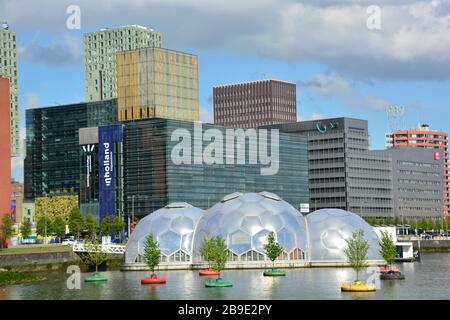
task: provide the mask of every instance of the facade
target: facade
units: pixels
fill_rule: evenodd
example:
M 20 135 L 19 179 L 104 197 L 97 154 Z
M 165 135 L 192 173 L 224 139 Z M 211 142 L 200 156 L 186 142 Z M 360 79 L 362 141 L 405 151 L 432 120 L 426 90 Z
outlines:
M 24 221 L 23 218 L 23 207 L 24 189 L 24 184 L 16 181 L 12 181 L 11 184 L 12 193 L 11 198 L 11 209 L 12 213 L 13 221 L 17 223 L 21 223 Z
M 85 58 L 84 66 L 85 72 L 85 95 L 88 102 L 111 99 L 117 97 L 116 64 L 116 53 L 121 51 L 132 50 L 140 48 L 153 47 L 162 47 L 162 35 L 152 29 L 136 25 L 131 25 L 118 28 L 108 29 L 102 29 L 97 32 L 86 33 L 84 36 Z
M 9 79 L 9 92 L 10 96 L 9 100 L 10 106 L 10 116 L 8 117 L 10 120 L 10 146 L 11 150 L 10 152 L 11 156 L 19 156 L 19 93 L 18 70 L 18 54 L 16 33 L 9 29 L 8 23 L 3 23 L 0 27 L 0 77 Z
M 162 253 L 160 267 L 164 269 L 176 269 L 202 268 L 208 265 L 200 250 L 206 236 L 219 236 L 225 240 L 229 253 L 226 268 L 265 268 L 270 261 L 266 255 L 264 248 L 268 235 L 273 232 L 276 240 L 281 246 L 283 251 L 274 263 L 276 267 L 337 266 L 348 265 L 344 251 L 347 246 L 346 240 L 355 230 L 364 229 L 364 237 L 369 244 L 368 263 L 372 266 L 383 262 L 379 252 L 379 240 L 373 228 L 357 215 L 341 210 L 332 209 L 320 210 L 304 216 L 292 206 L 275 194 L 269 192 L 245 193 L 235 192 L 224 197 L 221 201 L 204 211 L 185 203 L 173 203 L 143 218 L 138 224 L 127 245 L 122 270 L 145 270 L 147 267 L 143 260 L 145 238 L 150 234 L 160 243 Z
M 407 147 L 393 148 L 384 151 L 391 155 L 392 161 L 394 208 L 395 216 L 401 218 L 415 219 L 432 218 L 442 218 L 443 201 L 442 197 L 443 181 L 442 171 L 444 160 L 443 151 L 438 152 L 436 157 L 436 151 L 432 150 Z
M 212 142 L 204 136 L 212 133 L 226 135 L 226 130 L 235 131 L 214 125 L 167 119 L 155 118 L 135 121 L 123 122 L 124 128 L 123 150 L 120 156 L 123 160 L 116 163 L 116 170 L 122 178 L 116 179 L 118 207 L 122 198 L 124 215 L 140 218 L 173 202 L 187 202 L 199 208 L 206 208 L 218 201 L 225 195 L 236 190 L 243 192 L 257 192 L 266 190 L 280 194 L 295 207 L 299 207 L 301 203 L 309 203 L 307 160 L 307 143 L 303 136 L 284 134 L 279 134 L 279 167 L 275 175 L 261 175 L 262 170 L 270 165 L 249 162 L 240 163 L 232 156 L 232 164 L 222 155 L 222 163 L 208 164 L 204 162 L 195 163 L 195 152 L 199 150 L 201 156 Z M 247 159 L 256 154 L 255 140 L 248 138 L 239 144 Z M 179 163 L 177 158 L 181 141 L 187 141 L 185 152 L 192 151 L 189 156 L 190 162 Z M 99 196 L 98 189 L 85 197 L 81 193 L 81 203 L 89 206 L 96 202 Z M 87 155 L 82 153 L 81 163 L 87 162 Z M 179 132 L 186 136 L 182 140 L 177 136 Z M 270 130 L 267 135 L 270 143 L 272 138 Z M 91 157 L 96 158 L 96 146 Z M 238 139 L 234 139 L 238 150 Z M 121 196 L 120 188 L 124 188 Z M 99 171 L 94 168 L 94 173 Z M 253 130 L 256 136 L 257 130 Z
M 439 151 L 443 153 L 444 169 L 444 205 L 443 210 L 445 215 L 450 215 L 450 170 L 449 163 L 448 140 L 448 133 L 431 130 L 429 126 L 424 124 L 425 125 L 419 125 L 416 129 L 406 130 L 398 130 L 392 133 L 386 134 L 386 143 L 387 147 L 414 147 Z
M 29 219 L 32 223 L 34 226 L 36 222 L 35 213 L 35 205 L 34 201 L 30 200 L 25 200 L 23 203 L 23 211 L 22 215 L 23 219 L 22 221 L 23 223 L 24 219 Z
M 152 47 L 117 53 L 118 116 L 119 121 L 144 119 L 156 117 L 194 121 L 199 121 L 198 74 L 198 61 L 197 56 L 167 49 Z
M 316 121 L 309 121 L 269 126 L 271 128 L 279 128 L 283 132 L 304 135 L 308 138 L 310 206 L 312 211 L 325 208 L 333 208 L 345 210 L 357 213 L 362 216 L 379 217 L 393 217 L 393 199 L 392 164 L 389 155 L 369 150 L 368 133 L 368 121 L 348 118 L 335 118 Z
M 214 123 L 228 127 L 247 128 L 254 128 L 264 125 L 293 122 L 297 122 L 296 97 L 296 84 L 278 80 L 262 80 L 253 82 L 225 85 L 217 86 L 213 88 L 214 105 Z
M 34 199 L 50 193 L 69 191 L 78 192 L 80 184 L 80 153 L 78 129 L 86 127 L 111 124 L 116 122 L 117 108 L 117 99 L 103 101 L 33 109 L 26 110 L 26 157 L 24 162 L 25 199 Z
M 0 225 L 4 214 L 10 214 L 11 210 L 11 158 L 10 135 L 10 89 L 9 80 L 5 78 L 0 78 L 0 155 Z

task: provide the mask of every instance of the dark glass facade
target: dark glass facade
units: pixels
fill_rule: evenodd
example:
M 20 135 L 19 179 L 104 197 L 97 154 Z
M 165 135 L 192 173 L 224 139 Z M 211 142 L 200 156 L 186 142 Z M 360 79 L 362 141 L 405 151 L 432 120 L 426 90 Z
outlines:
M 182 121 L 162 119 L 149 119 L 125 123 L 124 154 L 124 187 L 125 213 L 132 213 L 134 195 L 134 209 L 136 217 L 142 216 L 173 202 L 187 202 L 194 206 L 205 209 L 221 200 L 225 195 L 235 192 L 256 192 L 267 191 L 275 193 L 295 207 L 299 207 L 300 203 L 309 203 L 307 139 L 303 136 L 284 133 L 280 133 L 279 142 L 279 168 L 277 173 L 273 175 L 261 175 L 261 167 L 268 167 L 259 163 L 255 164 L 249 164 L 249 140 L 246 138 L 246 164 L 192 164 L 174 164 L 171 154 L 174 148 L 180 141 L 172 141 L 172 133 L 177 129 L 184 129 L 192 136 L 191 146 L 194 153 L 195 144 L 200 142 L 203 150 L 212 142 L 198 137 L 194 134 L 194 123 Z M 224 138 L 226 128 L 208 124 L 203 124 L 203 133 L 209 129 L 216 129 L 223 133 Z M 271 135 L 269 130 L 268 136 L 269 147 L 271 141 Z
M 26 148 L 27 154 L 24 162 L 25 194 L 26 199 L 33 199 L 47 193 L 66 190 L 78 192 L 80 185 L 80 150 L 78 132 L 80 128 L 112 124 L 117 122 L 117 99 L 96 102 L 31 109 L 26 110 Z

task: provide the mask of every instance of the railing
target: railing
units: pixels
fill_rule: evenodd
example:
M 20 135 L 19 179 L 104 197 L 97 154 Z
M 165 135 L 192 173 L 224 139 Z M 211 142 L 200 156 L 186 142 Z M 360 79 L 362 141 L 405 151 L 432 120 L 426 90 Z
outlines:
M 124 245 L 118 245 L 102 244 L 101 247 L 101 251 L 104 252 L 112 254 L 124 254 L 126 246 Z M 84 243 L 79 243 L 81 244 L 73 244 L 72 248 L 74 252 L 93 252 L 93 250 L 90 250 L 86 249 Z

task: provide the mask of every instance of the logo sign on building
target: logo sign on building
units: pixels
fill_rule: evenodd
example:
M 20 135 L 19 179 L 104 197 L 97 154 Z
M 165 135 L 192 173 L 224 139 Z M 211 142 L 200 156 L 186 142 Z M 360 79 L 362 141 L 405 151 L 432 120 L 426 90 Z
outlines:
M 99 193 L 100 221 L 106 216 L 115 214 L 116 208 L 116 189 L 115 156 L 115 143 L 118 142 L 123 141 L 123 129 L 122 125 L 114 125 L 110 126 L 99 127 L 99 146 L 98 150 L 99 154 L 98 158 L 99 160 Z
M 434 151 L 434 160 L 436 161 L 440 161 L 440 153 L 436 151 L 435 153 Z
M 309 203 L 301 203 L 300 206 L 300 212 L 303 213 L 310 213 L 310 207 Z
M 11 218 L 14 223 L 16 223 L 16 200 L 11 200 Z
M 338 123 L 333 122 L 325 123 L 321 122 L 323 121 L 319 121 L 316 123 L 316 127 L 318 131 L 322 133 L 326 133 L 338 127 Z
M 86 189 L 90 190 L 89 189 L 91 186 L 92 165 L 92 153 L 95 147 L 95 145 L 85 145 L 81 147 L 86 155 Z

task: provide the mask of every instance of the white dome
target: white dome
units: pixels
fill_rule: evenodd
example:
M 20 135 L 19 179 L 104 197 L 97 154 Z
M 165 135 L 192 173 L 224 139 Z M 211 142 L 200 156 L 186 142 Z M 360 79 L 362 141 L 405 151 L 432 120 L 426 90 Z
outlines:
M 379 253 L 379 240 L 373 228 L 359 216 L 347 211 L 336 209 L 322 209 L 307 215 L 307 219 L 309 232 L 311 252 L 310 261 L 320 261 L 347 262 L 344 250 L 347 246 L 346 239 L 350 238 L 353 232 L 362 229 L 364 232 L 365 239 L 369 242 L 368 260 L 383 260 Z
M 186 262 L 191 261 L 192 256 L 193 234 L 200 219 L 205 212 L 186 203 L 173 203 L 148 215 L 139 221 L 128 242 L 125 254 L 125 263 L 143 262 L 140 256 L 143 255 L 145 239 L 150 233 L 159 243 L 162 255 L 162 261 L 168 261 Z
M 214 236 L 219 235 L 226 240 L 227 246 L 233 254 L 230 260 L 237 261 L 252 261 L 265 260 L 264 249 L 263 247 L 270 232 L 275 232 L 276 239 L 284 249 L 283 260 L 297 260 L 304 259 L 307 247 L 306 229 L 304 219 L 296 209 L 276 195 L 268 192 L 259 193 L 234 193 L 227 196 L 221 201 L 208 210 L 204 217 L 199 222 L 194 241 L 194 261 L 201 261 L 200 250 L 204 239 L 207 234 Z

